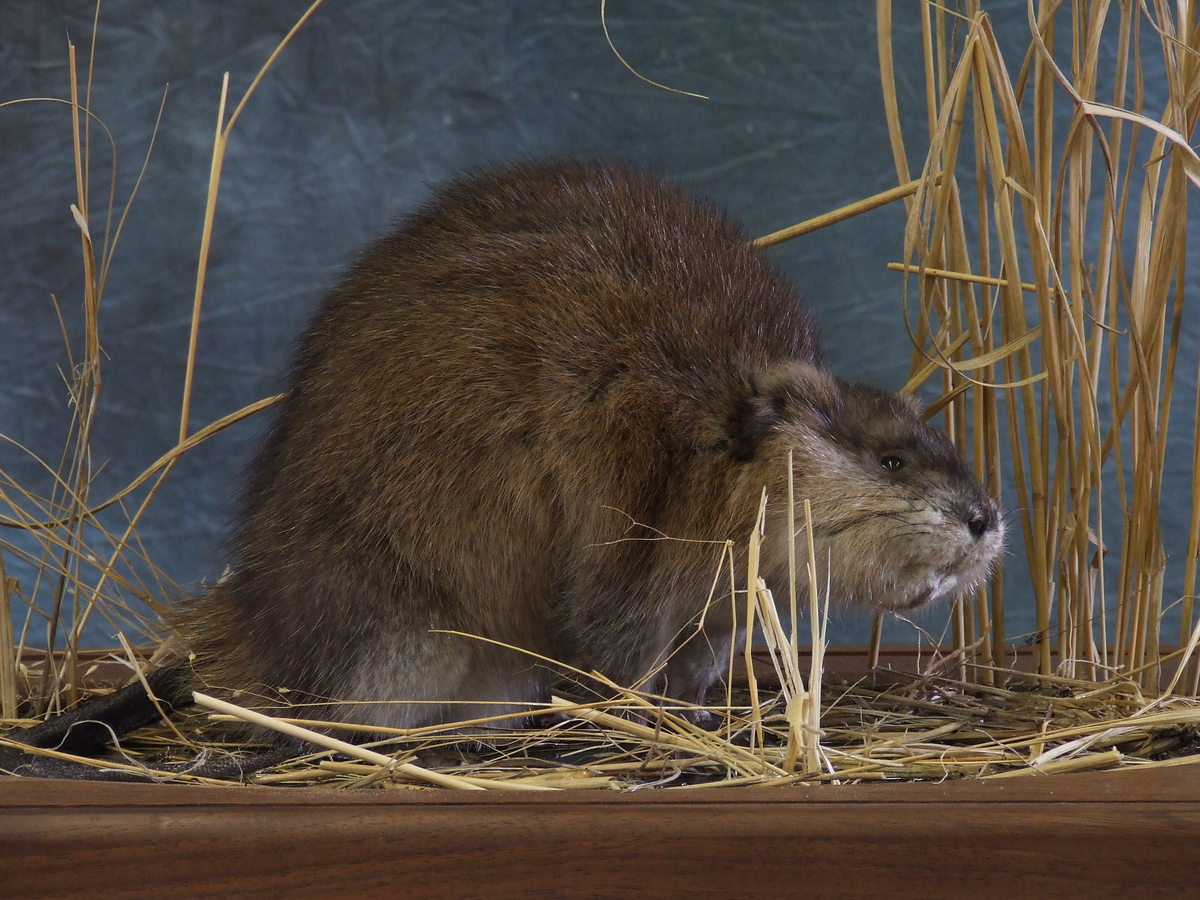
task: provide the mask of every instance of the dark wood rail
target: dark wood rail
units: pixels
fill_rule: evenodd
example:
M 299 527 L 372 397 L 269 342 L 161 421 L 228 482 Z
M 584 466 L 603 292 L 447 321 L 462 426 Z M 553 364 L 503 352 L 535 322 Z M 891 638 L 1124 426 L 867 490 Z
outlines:
M 1194 896 L 1200 867 L 1200 765 L 1132 771 L 950 783 L 557 794 L 470 793 L 75 783 L 0 778 L 0 895 L 7 897 L 229 897 L 233 896 L 362 897 L 903 896 L 939 897 Z

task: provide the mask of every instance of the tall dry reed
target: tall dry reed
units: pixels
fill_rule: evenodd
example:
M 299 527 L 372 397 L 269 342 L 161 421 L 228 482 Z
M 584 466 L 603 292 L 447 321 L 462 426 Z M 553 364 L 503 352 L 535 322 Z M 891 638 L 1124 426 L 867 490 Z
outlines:
M 954 9 L 928 2 L 920 5 L 928 144 L 920 163 L 921 187 L 909 201 L 904 247 L 906 318 L 915 342 L 913 387 L 931 376 L 941 378 L 947 429 L 969 450 L 980 475 L 997 491 L 1008 459 L 1015 498 L 1015 546 L 1027 557 L 1036 612 L 1035 644 L 1039 671 L 1049 674 L 1056 656 L 1063 674 L 1096 678 L 1119 668 L 1158 685 L 1160 629 L 1178 624 L 1186 643 L 1196 626 L 1194 603 L 1200 498 L 1200 456 L 1192 455 L 1190 539 L 1185 560 L 1168 560 L 1158 513 L 1165 489 L 1179 494 L 1182 487 L 1163 483 L 1170 418 L 1184 406 L 1197 429 L 1200 396 L 1173 405 L 1173 389 L 1196 370 L 1197 360 L 1180 358 L 1180 329 L 1185 306 L 1189 206 L 1200 202 L 1200 160 L 1190 146 L 1200 114 L 1200 15 L 1195 4 L 1032 1 L 1028 5 L 1028 43 L 1000 47 L 984 3 L 967 0 Z M 977 660 L 1000 665 L 1006 653 L 1004 578 L 956 609 L 956 641 Z M 896 85 L 891 0 L 877 2 L 878 49 L 888 126 L 899 181 L 914 179 L 901 124 L 914 110 L 901 110 Z M 1144 108 L 1147 72 L 1164 73 L 1166 102 L 1156 109 Z M 1164 592 L 1181 569 L 1182 602 Z

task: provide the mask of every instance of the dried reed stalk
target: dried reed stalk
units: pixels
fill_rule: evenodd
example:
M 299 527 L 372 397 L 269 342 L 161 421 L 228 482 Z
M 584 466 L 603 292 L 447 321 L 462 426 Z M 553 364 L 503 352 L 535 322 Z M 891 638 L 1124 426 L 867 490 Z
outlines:
M 4 553 L 0 548 L 0 719 L 15 719 L 18 711 L 17 674 L 17 651 L 12 629 L 12 614 L 9 600 L 10 596 L 10 588 L 4 564 Z

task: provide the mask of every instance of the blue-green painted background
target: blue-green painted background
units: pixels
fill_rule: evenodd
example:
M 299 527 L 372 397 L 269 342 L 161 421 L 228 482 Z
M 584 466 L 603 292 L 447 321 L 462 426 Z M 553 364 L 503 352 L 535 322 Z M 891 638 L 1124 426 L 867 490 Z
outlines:
M 358 247 L 427 197 L 430 185 L 481 163 L 549 155 L 622 157 L 667 174 L 715 198 L 757 235 L 895 185 L 877 78 L 873 2 L 779 3 L 614 0 L 608 4 L 609 32 L 625 57 L 651 78 L 712 98 L 694 100 L 647 85 L 626 72 L 605 42 L 597 0 L 488 0 L 438 3 L 329 0 L 281 56 L 238 122 L 224 167 L 206 290 L 191 420 L 195 429 L 278 389 L 295 336 Z M 128 196 L 151 134 L 163 86 L 171 85 L 154 153 L 109 274 L 102 307 L 103 388 L 93 447 L 102 470 L 92 494 L 101 498 L 126 483 L 175 442 L 210 151 L 222 72 L 229 71 L 234 99 L 307 4 L 293 0 L 109 0 L 101 11 L 91 104 L 117 141 L 117 203 Z M 51 295 L 60 299 L 72 334 L 80 333 L 82 292 L 78 233 L 68 208 L 75 198 L 69 109 L 58 103 L 0 108 L 0 431 L 50 460 L 58 460 L 70 416 L 60 369 L 67 365 Z M 818 313 L 830 360 L 843 375 L 896 389 L 905 380 L 910 344 L 900 324 L 900 280 L 884 266 L 900 256 L 904 215 L 894 205 L 771 250 Z M 255 419 L 228 430 L 184 458 L 166 482 L 138 532 L 149 557 L 189 589 L 220 574 L 238 477 L 266 422 Z M 0 99 L 68 95 L 67 38 L 88 58 L 93 8 L 89 2 L 4 0 L 0 4 Z M 915 165 L 924 155 L 923 79 L 916 3 L 900 2 L 894 12 L 899 86 Z M 1028 44 L 1024 0 L 988 3 L 1002 47 Z M 106 137 L 92 129 L 92 230 L 99 233 L 111 160 Z M 50 490 L 44 470 L 10 445 L 3 445 L 0 464 L 7 475 L 40 491 Z M 839 641 L 862 641 L 866 619 L 847 612 L 833 626 Z M 1010 596 L 1010 635 L 1032 629 L 1030 605 Z M 1173 501 L 1163 512 L 1167 526 L 1182 535 L 1189 508 Z M 96 617 L 87 631 L 90 643 L 109 645 L 108 624 Z M 1187 428 L 1181 428 L 1176 478 L 1187 478 Z M 10 556 L 7 570 L 29 588 L 32 571 Z M 1193 361 L 1198 329 L 1189 315 L 1184 348 Z M 945 613 L 931 613 L 923 621 L 936 631 Z M 1163 88 L 1147 83 L 1150 109 Z M 895 640 L 912 639 L 895 625 Z

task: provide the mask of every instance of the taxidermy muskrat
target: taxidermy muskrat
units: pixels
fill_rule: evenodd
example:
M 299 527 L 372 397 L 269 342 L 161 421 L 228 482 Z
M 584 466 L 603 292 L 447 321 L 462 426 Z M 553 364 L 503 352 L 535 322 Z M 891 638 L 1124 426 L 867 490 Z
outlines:
M 985 579 L 1003 541 L 999 511 L 946 437 L 923 422 L 913 401 L 836 378 L 825 365 L 813 322 L 796 295 L 738 228 L 684 190 L 623 166 L 599 162 L 497 167 L 451 184 L 397 230 L 371 245 L 325 302 L 301 343 L 283 407 L 251 470 L 229 577 L 182 606 L 173 625 L 191 651 L 192 682 L 212 691 L 288 689 L 288 699 L 318 703 L 305 716 L 400 727 L 507 712 L 544 699 L 555 672 L 507 644 L 692 703 L 701 703 L 743 634 L 728 596 L 706 607 L 724 540 L 746 545 L 764 486 L 769 498 L 761 566 L 768 585 L 787 583 L 787 451 L 793 451 L 796 498 L 812 500 L 816 557 L 835 600 L 881 610 L 905 609 L 972 590 Z
M 505 712 L 544 698 L 553 673 L 528 655 L 443 631 L 467 632 L 698 704 L 719 675 L 735 631 L 728 597 L 707 610 L 703 635 L 689 641 L 709 597 L 722 541 L 750 535 L 764 485 L 770 497 L 762 569 L 768 583 L 782 584 L 787 574 L 787 450 L 793 450 L 796 497 L 812 499 L 817 561 L 829 564 L 834 599 L 878 609 L 905 609 L 972 589 L 985 578 L 1003 540 L 998 510 L 944 435 L 923 423 L 912 401 L 838 379 L 825 366 L 812 320 L 790 287 L 726 218 L 677 187 L 612 163 L 554 163 L 496 168 L 453 183 L 397 230 L 371 245 L 325 302 L 303 339 L 279 419 L 252 467 L 230 576 L 183 609 L 178 624 L 201 682 L 213 688 L 287 687 L 292 698 L 344 700 L 321 713 L 356 722 L 403 727 Z

